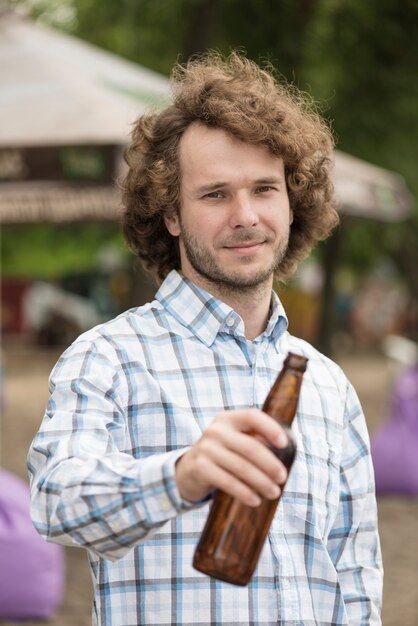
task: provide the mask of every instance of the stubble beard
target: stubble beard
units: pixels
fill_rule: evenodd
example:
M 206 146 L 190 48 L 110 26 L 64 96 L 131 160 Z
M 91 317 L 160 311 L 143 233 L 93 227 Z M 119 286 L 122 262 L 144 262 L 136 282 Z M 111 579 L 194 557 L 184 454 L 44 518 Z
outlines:
M 212 286 L 216 292 L 229 294 L 233 293 L 237 296 L 264 291 L 266 287 L 270 289 L 273 275 L 280 265 L 287 251 L 288 243 L 288 236 L 281 240 L 276 247 L 274 257 L 270 265 L 253 274 L 246 274 L 239 271 L 224 271 L 210 250 L 200 244 L 196 237 L 187 231 L 183 225 L 182 230 L 182 236 L 185 254 L 193 270 L 201 277 L 208 287 Z M 233 243 L 239 243 L 253 239 L 254 235 L 249 233 L 248 236 L 243 235 Z M 242 257 L 241 262 L 249 265 L 253 260 L 249 257 Z

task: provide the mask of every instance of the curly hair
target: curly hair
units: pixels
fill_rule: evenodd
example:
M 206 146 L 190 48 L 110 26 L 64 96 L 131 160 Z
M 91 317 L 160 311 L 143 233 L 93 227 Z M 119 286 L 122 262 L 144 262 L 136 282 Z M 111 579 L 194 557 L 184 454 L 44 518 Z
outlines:
M 283 157 L 289 198 L 293 216 L 287 252 L 275 274 L 275 279 L 284 280 L 291 276 L 300 261 L 307 256 L 316 242 L 326 238 L 339 221 L 331 176 L 333 161 L 333 141 L 331 131 L 316 110 L 310 98 L 295 87 L 278 80 L 270 64 L 262 68 L 235 50 L 226 59 L 219 53 L 212 51 L 192 59 L 185 65 L 175 64 L 171 78 L 173 97 L 171 104 L 161 112 L 150 112 L 143 115 L 136 121 L 132 135 L 132 141 L 125 151 L 128 172 L 122 184 L 122 198 L 124 209 L 122 228 L 126 243 L 159 282 L 173 269 L 180 269 L 178 238 L 171 236 L 163 222 L 166 211 L 180 211 L 180 182 L 179 143 L 186 129 L 194 122 L 221 129 L 247 143 L 266 146 L 273 155 Z

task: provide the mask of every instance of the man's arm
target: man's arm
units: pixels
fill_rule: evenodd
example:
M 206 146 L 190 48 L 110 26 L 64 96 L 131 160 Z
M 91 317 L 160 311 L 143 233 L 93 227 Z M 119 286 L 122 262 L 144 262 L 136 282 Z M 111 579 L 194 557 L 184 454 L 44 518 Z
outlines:
M 283 476 L 283 466 L 264 444 L 241 431 L 254 430 L 277 447 L 287 444 L 281 429 L 271 418 L 256 410 L 228 412 L 218 417 L 192 448 L 156 454 L 139 459 L 124 451 L 132 446 L 130 428 L 137 431 L 140 440 L 141 414 L 129 415 L 129 398 L 132 394 L 122 367 L 118 367 L 95 345 L 77 341 L 59 361 L 51 376 L 51 394 L 44 420 L 29 452 L 28 463 L 31 480 L 33 522 L 39 532 L 49 540 L 69 545 L 83 546 L 108 559 L 119 559 L 136 544 L 144 541 L 170 519 L 197 506 L 217 486 L 244 500 L 252 493 L 264 491 L 268 498 L 269 489 Z
M 345 413 L 345 429 L 343 441 L 340 475 L 340 498 L 338 514 L 328 539 L 328 550 L 338 572 L 340 585 L 349 618 L 350 626 L 376 626 L 381 624 L 380 617 L 383 573 L 377 523 L 377 511 L 373 470 L 370 452 L 369 438 L 363 413 L 358 398 L 352 386 L 348 383 Z
M 51 394 L 42 425 L 32 444 L 28 457 L 28 465 L 31 481 L 33 522 L 39 533 L 49 540 L 68 545 L 83 546 L 110 560 L 120 558 L 135 544 L 148 538 L 169 519 L 191 508 L 180 498 L 174 478 L 175 463 L 182 450 L 158 454 L 139 460 L 124 451 L 129 445 L 128 419 L 136 422 L 141 416 L 128 416 L 128 392 L 122 368 L 118 368 L 93 344 L 87 345 L 81 341 L 70 347 L 58 362 L 51 376 L 50 386 Z

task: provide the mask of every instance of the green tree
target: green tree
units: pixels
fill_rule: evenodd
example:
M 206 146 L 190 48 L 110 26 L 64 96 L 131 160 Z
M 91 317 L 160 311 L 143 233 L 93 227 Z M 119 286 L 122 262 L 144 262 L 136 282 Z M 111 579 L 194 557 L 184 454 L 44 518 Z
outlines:
M 403 176 L 414 196 L 418 198 L 418 180 L 416 176 L 416 138 L 418 131 L 418 84 L 415 78 L 418 70 L 418 3 L 414 0 L 406 0 L 400 3 L 395 0 L 370 0 L 366 4 L 360 0 L 351 0 L 347 2 L 321 2 L 310 41 L 303 74 L 305 81 L 309 82 L 314 95 L 328 103 L 328 114 L 333 123 L 340 149 L 397 172 Z M 352 226 L 345 242 L 345 262 L 364 267 L 370 265 L 377 256 L 387 253 L 391 255 L 414 294 L 418 299 L 418 282 L 414 268 L 418 261 L 418 213 L 416 205 L 413 216 L 408 222 L 384 227 L 380 224 L 360 222 Z

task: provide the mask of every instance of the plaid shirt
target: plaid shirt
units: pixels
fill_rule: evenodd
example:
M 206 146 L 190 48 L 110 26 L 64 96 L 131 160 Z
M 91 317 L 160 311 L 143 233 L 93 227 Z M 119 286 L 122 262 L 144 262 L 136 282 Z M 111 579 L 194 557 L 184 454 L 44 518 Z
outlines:
M 243 321 L 231 308 L 172 271 L 161 287 L 154 302 L 129 311 L 81 336 L 60 358 L 51 376 L 51 396 L 42 425 L 32 445 L 28 459 L 32 488 L 32 517 L 39 532 L 49 540 L 87 548 L 94 581 L 93 623 L 103 626 L 198 625 L 378 625 L 382 580 L 373 476 L 366 425 L 356 394 L 339 367 L 287 331 L 287 321 L 278 297 L 273 293 L 271 315 L 266 331 L 252 342 L 245 339 Z M 261 406 L 289 350 L 310 358 L 293 427 L 298 443 L 298 454 L 252 581 L 247 587 L 238 587 L 211 579 L 191 568 L 193 553 L 208 512 L 208 503 L 193 505 L 182 500 L 175 484 L 174 467 L 177 458 L 196 441 L 213 418 L 222 410 Z

